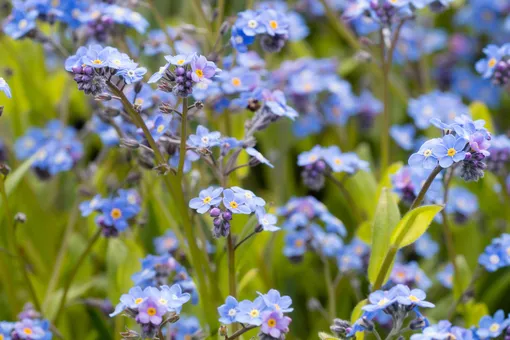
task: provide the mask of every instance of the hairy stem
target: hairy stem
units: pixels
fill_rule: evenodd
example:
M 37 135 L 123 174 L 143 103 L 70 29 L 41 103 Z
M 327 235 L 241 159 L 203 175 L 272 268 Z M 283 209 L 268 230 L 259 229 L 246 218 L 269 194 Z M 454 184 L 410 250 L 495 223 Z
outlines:
M 243 334 L 257 327 L 258 326 L 251 325 L 250 326 L 244 327 L 241 329 L 232 334 L 230 337 L 226 336 L 225 339 L 227 340 L 231 340 L 235 339 L 239 337 Z
M 442 171 L 442 167 L 438 165 L 433 170 L 429 176 L 426 180 L 417 196 L 413 202 L 409 210 L 412 210 L 420 205 L 423 201 L 427 192 L 436 176 Z
M 187 127 L 188 102 L 186 97 L 184 98 L 183 99 L 183 105 L 182 103 L 183 108 L 181 120 L 181 134 L 180 151 L 179 158 L 178 173 L 177 171 L 178 178 L 182 178 L 185 160 L 186 152 Z

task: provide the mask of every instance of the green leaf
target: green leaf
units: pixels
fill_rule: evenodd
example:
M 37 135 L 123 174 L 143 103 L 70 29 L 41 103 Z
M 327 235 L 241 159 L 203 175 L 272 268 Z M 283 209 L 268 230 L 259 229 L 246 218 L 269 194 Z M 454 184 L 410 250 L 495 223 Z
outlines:
M 239 292 L 242 292 L 245 287 L 257 277 L 259 271 L 258 268 L 252 268 L 246 273 L 240 281 L 238 288 Z
M 476 120 L 481 119 L 485 121 L 485 126 L 489 132 L 494 133 L 495 131 L 494 129 L 492 120 L 489 109 L 487 107 L 483 102 L 475 101 L 469 107 L 470 110 L 472 115 L 473 120 Z
M 403 164 L 402 162 L 395 162 L 388 167 L 377 186 L 377 191 L 376 198 L 378 201 L 380 197 L 384 188 L 387 188 L 390 192 L 393 187 L 391 179 L 394 174 L 395 174 L 402 168 Z M 396 198 L 399 195 L 395 195 Z
M 454 278 L 454 283 L 453 287 L 454 299 L 458 299 L 461 295 L 468 287 L 471 281 L 472 277 L 472 273 L 464 256 L 458 254 L 455 259 L 456 271 Z
M 391 244 L 398 248 L 402 248 L 413 243 L 424 234 L 430 224 L 437 213 L 443 209 L 443 205 L 425 205 L 414 209 L 406 213 L 393 231 L 391 238 Z
M 340 339 L 324 332 L 319 332 L 319 334 L 318 335 L 321 340 L 340 340 Z
M 381 270 L 381 266 L 388 251 L 390 244 L 390 240 L 393 230 L 397 225 L 400 219 L 400 214 L 397 203 L 394 200 L 390 190 L 387 188 L 383 188 L 377 206 L 372 229 L 372 247 L 368 270 L 368 277 L 371 284 L 374 284 L 378 274 Z
M 9 196 L 17 186 L 21 180 L 28 171 L 36 158 L 36 154 L 30 158 L 26 160 L 15 170 L 10 173 L 5 180 L 5 187 L 7 196 Z M 1 198 L 0 201 L 1 204 Z
M 368 244 L 372 244 L 372 228 L 373 222 L 371 221 L 365 221 L 360 225 L 356 231 L 356 236 L 361 240 Z
M 464 306 L 464 310 L 465 310 L 464 314 L 465 324 L 467 328 L 473 326 L 477 326 L 481 318 L 489 313 L 489 309 L 485 303 L 477 302 L 472 300 L 467 302 Z

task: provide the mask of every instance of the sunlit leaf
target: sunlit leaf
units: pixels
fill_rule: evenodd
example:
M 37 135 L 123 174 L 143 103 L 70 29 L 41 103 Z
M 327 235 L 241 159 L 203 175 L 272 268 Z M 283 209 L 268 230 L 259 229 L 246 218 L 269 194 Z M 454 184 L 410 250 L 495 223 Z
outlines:
M 427 205 L 425 206 L 421 206 L 412 210 L 405 214 L 393 231 L 391 238 L 391 244 L 399 248 L 404 247 L 413 243 L 424 234 L 435 216 L 438 213 L 443 209 L 443 205 Z

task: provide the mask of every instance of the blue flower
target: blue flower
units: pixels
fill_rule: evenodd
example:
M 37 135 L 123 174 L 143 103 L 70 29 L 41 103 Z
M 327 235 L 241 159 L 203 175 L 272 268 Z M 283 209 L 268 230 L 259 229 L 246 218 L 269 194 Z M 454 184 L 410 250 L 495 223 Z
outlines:
M 81 215 L 85 217 L 90 215 L 92 212 L 96 211 L 101 210 L 104 201 L 101 196 L 99 194 L 95 196 L 89 201 L 85 201 L 81 203 L 79 207 L 81 212 Z
M 0 335 L 1 335 L 0 339 L 7 340 L 11 340 L 11 334 L 14 328 L 15 323 L 11 322 L 0 321 Z
M 225 207 L 233 213 L 245 214 L 249 214 L 253 211 L 246 205 L 246 199 L 242 196 L 234 193 L 233 189 L 225 189 L 223 193 L 223 203 Z
M 254 212 L 258 209 L 264 207 L 266 203 L 262 198 L 256 196 L 252 191 L 240 188 L 240 187 L 235 186 L 231 188 L 234 192 L 237 195 L 241 195 L 244 200 L 245 204 L 249 207 L 252 212 Z
M 316 145 L 309 151 L 302 152 L 302 153 L 298 155 L 298 159 L 297 164 L 299 166 L 304 166 L 308 165 L 313 164 L 322 159 L 325 153 L 323 148 L 319 145 Z M 337 150 L 332 150 L 334 154 L 338 154 L 340 151 L 339 149 Z
M 494 45 L 488 45 L 483 51 L 487 58 L 478 61 L 475 66 L 477 71 L 485 78 L 490 78 L 493 74 L 495 68 L 500 61 L 504 56 L 508 54 L 508 47 L 509 46 L 505 45 L 501 47 Z
M 219 77 L 222 81 L 222 88 L 225 93 L 230 94 L 239 92 L 248 91 L 253 89 L 258 86 L 259 80 L 259 74 L 246 68 L 242 67 L 235 67 L 229 71 L 225 71 L 221 73 Z
M 183 293 L 180 284 L 175 284 L 170 287 L 166 285 L 161 286 L 161 290 L 160 295 L 158 301 L 159 304 L 166 306 L 168 311 L 180 313 L 183 304 L 184 304 L 190 300 L 191 296 L 189 293 Z
M 510 263 L 505 260 L 504 250 L 499 245 L 494 243 L 486 247 L 483 253 L 479 256 L 478 263 L 484 266 L 487 271 L 492 272 L 496 271 L 500 268 L 508 266 Z
M 249 155 L 253 157 L 259 162 L 263 164 L 267 165 L 272 168 L 274 168 L 274 167 L 260 152 L 255 149 L 251 147 L 249 147 L 244 150 L 249 154 Z
M 149 128 L 151 134 L 155 141 L 157 141 L 170 129 L 170 125 L 172 120 L 172 116 L 167 114 L 158 114 L 155 118 L 147 123 L 147 125 Z
M 128 225 L 128 220 L 134 217 L 138 212 L 136 208 L 131 205 L 128 201 L 124 199 L 119 197 L 111 200 L 105 200 L 102 205 L 101 209 L 103 213 L 103 223 L 108 226 L 113 227 L 119 231 L 123 231 L 127 229 Z
M 158 81 L 163 77 L 170 66 L 172 64 L 168 63 L 163 66 L 159 68 L 158 72 L 155 73 L 149 78 L 150 79 L 146 82 L 150 84 Z
M 147 73 L 147 69 L 143 67 L 136 67 L 138 68 L 131 69 L 127 69 L 127 68 L 123 69 L 116 73 L 116 75 L 120 77 L 124 80 L 126 84 L 130 84 L 141 81 L 142 80 L 144 75 Z
M 362 310 L 369 312 L 373 312 L 385 309 L 391 305 L 396 302 L 396 295 L 394 290 L 386 291 L 379 290 L 370 294 L 368 299 L 370 303 L 362 307 Z
M 449 191 L 447 204 L 445 208 L 446 212 L 450 213 L 458 213 L 466 217 L 470 216 L 478 211 L 478 201 L 477 196 L 472 193 L 468 190 L 464 188 L 460 187 L 452 187 Z
M 284 255 L 290 258 L 303 256 L 306 250 L 306 246 L 308 238 L 308 235 L 306 231 L 303 230 L 301 231 L 290 232 L 285 235 L 285 245 L 283 251 Z
M 461 137 L 456 137 L 450 134 L 443 137 L 441 142 L 433 146 L 432 150 L 434 155 L 439 161 L 439 165 L 443 168 L 448 168 L 454 163 L 464 160 L 466 153 L 464 150 L 468 142 L 467 140 Z
M 247 10 L 242 12 L 238 13 L 238 18 L 235 23 L 235 28 L 240 29 L 247 36 L 251 37 L 256 35 L 261 34 L 266 32 L 266 28 L 260 21 L 260 14 L 252 10 Z
M 425 292 L 419 289 L 415 289 L 411 290 L 407 286 L 399 284 L 391 289 L 396 291 L 396 300 L 399 304 L 409 306 L 407 305 L 412 305 L 424 308 L 433 308 L 435 305 L 425 300 L 426 296 Z
M 219 321 L 223 324 L 227 325 L 236 322 L 237 314 L 240 312 L 239 305 L 237 301 L 234 297 L 230 296 L 226 297 L 226 302 L 217 309 L 220 316 Z
M 437 166 L 439 162 L 433 152 L 433 148 L 437 145 L 441 143 L 441 138 L 436 138 L 427 141 L 420 147 L 419 151 L 411 155 L 408 162 L 410 166 L 417 167 L 422 167 L 425 169 L 429 170 L 433 169 Z
M 9 98 L 12 98 L 12 96 L 10 88 L 6 81 L 5 82 L 4 78 L 0 77 L 0 91 L 5 93 L 4 94 Z
M 503 310 L 498 310 L 493 317 L 487 316 L 482 317 L 479 323 L 479 327 L 476 333 L 481 339 L 494 338 L 499 337 L 502 333 L 510 324 L 510 318 L 505 318 L 505 314 Z
M 397 144 L 405 150 L 411 150 L 414 145 L 414 139 L 416 131 L 412 124 L 406 124 L 404 125 L 393 125 L 390 129 L 390 134 Z
M 140 304 L 145 300 L 147 296 L 147 292 L 145 292 L 140 287 L 136 286 L 131 288 L 127 294 L 123 294 L 120 298 L 120 302 L 115 308 L 114 312 L 111 313 L 110 316 L 111 317 L 115 316 L 123 312 L 126 308 L 137 309 Z
M 208 149 L 215 146 L 219 145 L 221 136 L 220 132 L 216 131 L 210 133 L 208 129 L 201 125 L 199 125 L 196 130 L 196 134 L 191 134 L 188 138 L 188 144 L 193 147 L 198 148 L 204 148 Z
M 287 105 L 285 97 L 282 91 L 276 90 L 270 94 L 266 100 L 265 105 L 272 114 L 282 117 L 283 116 L 287 117 L 293 120 L 298 117 L 298 113 L 291 107 Z
M 259 326 L 262 324 L 262 312 L 267 308 L 265 303 L 262 297 L 257 297 L 253 302 L 248 300 L 244 300 L 240 302 L 238 306 L 239 312 L 236 317 L 236 321 L 241 323 L 250 325 Z
M 20 3 L 15 3 L 16 5 L 4 24 L 3 30 L 5 33 L 7 35 L 14 39 L 19 39 L 21 38 L 31 31 L 36 28 L 36 19 L 39 13 L 35 10 L 26 10 L 17 6 Z
M 437 273 L 436 277 L 441 284 L 446 288 L 451 289 L 453 286 L 453 279 L 454 269 L 452 264 L 448 263 L 442 270 Z
M 263 208 L 261 209 L 257 209 L 256 214 L 258 219 L 258 223 L 262 226 L 263 230 L 268 231 L 274 232 L 275 231 L 280 230 L 280 228 L 276 226 L 277 221 L 277 217 L 276 216 L 272 214 L 266 213 L 264 209 Z
M 197 161 L 200 157 L 198 154 L 191 150 L 187 150 L 185 155 L 184 166 L 184 170 L 183 168 L 184 173 L 188 173 L 191 170 L 192 166 L 192 162 L 193 162 Z M 169 161 L 169 165 L 174 168 L 177 169 L 180 159 L 180 153 L 181 152 L 177 151 L 170 157 Z
M 157 253 L 162 255 L 165 254 L 172 253 L 177 250 L 179 246 L 179 242 L 175 234 L 172 230 L 168 229 L 163 236 L 157 237 L 154 240 L 154 245 Z
M 110 58 L 117 50 L 111 47 L 107 47 L 100 50 L 93 48 L 89 48 L 86 54 L 82 57 L 83 64 L 95 68 L 104 68 L 110 66 Z
M 244 33 L 242 29 L 235 26 L 232 29 L 232 35 L 230 41 L 231 44 L 234 49 L 241 53 L 244 53 L 248 51 L 248 46 L 252 44 L 254 42 L 255 38 L 254 36 L 248 36 Z
M 259 292 L 257 292 L 262 298 L 264 302 L 269 310 L 275 311 L 283 313 L 288 313 L 293 311 L 293 308 L 290 307 L 292 303 L 292 299 L 288 296 L 281 296 L 279 291 L 275 290 L 276 289 L 272 289 L 266 294 L 262 294 Z
M 271 36 L 277 35 L 283 35 L 288 34 L 288 30 L 289 24 L 284 14 L 274 10 L 268 9 L 261 14 L 260 19 L 261 23 L 265 26 L 267 34 Z
M 197 57 L 196 53 L 192 53 L 187 55 L 181 54 L 174 56 L 170 56 L 172 55 L 165 56 L 165 59 L 172 65 L 179 66 L 183 66 L 189 64 Z
M 224 190 L 221 187 L 217 188 L 211 186 L 211 187 L 203 190 L 199 193 L 199 197 L 194 198 L 190 200 L 189 205 L 190 208 L 195 209 L 198 213 L 202 214 L 207 212 L 211 208 L 221 203 L 222 199 L 220 196 Z

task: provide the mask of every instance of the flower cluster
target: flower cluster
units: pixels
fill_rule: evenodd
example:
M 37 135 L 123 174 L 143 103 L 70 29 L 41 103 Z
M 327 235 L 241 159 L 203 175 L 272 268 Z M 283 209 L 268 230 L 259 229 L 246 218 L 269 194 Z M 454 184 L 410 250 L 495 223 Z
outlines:
M 485 248 L 484 252 L 479 256 L 478 262 L 488 271 L 493 272 L 501 268 L 510 266 L 510 234 L 502 234 L 501 236 L 496 238 L 492 240 L 491 244 Z
M 40 1 L 17 1 L 13 3 L 12 11 L 3 24 L 3 31 L 13 39 L 18 39 L 29 36 L 37 29 L 37 20 L 50 23 L 60 22 L 65 24 L 76 32 L 86 40 L 89 39 L 97 41 L 106 41 L 112 32 L 115 24 L 134 29 L 140 33 L 144 33 L 149 25 L 148 21 L 137 12 L 126 6 L 122 6 L 114 4 L 108 4 L 104 2 L 94 2 L 75 0 L 59 1 L 44 0 Z
M 75 128 L 65 126 L 58 120 L 52 120 L 47 123 L 44 129 L 38 128 L 29 128 L 25 135 L 17 139 L 14 147 L 17 159 L 23 160 L 34 157 L 34 161 L 32 167 L 38 176 L 43 179 L 48 178 L 60 172 L 71 170 L 83 156 L 83 146 L 77 135 Z
M 96 95 L 106 90 L 107 82 L 111 80 L 114 75 L 128 84 L 141 81 L 147 71 L 144 67 L 139 67 L 127 54 L 119 52 L 116 48 L 110 47 L 103 47 L 99 45 L 91 45 L 87 48 L 81 46 L 77 51 L 75 55 L 69 57 L 65 62 L 65 69 L 73 74 L 79 89 L 83 91 L 87 94 Z
M 31 304 L 26 304 L 23 309 L 23 310 L 18 316 L 19 320 L 15 322 L 0 321 L 0 339 L 10 340 L 8 339 L 45 340 L 52 340 L 52 333 L 50 330 L 50 322 L 41 318 L 41 315 L 35 310 Z
M 279 52 L 289 38 L 289 21 L 285 13 L 280 10 L 269 8 L 263 8 L 258 10 L 247 10 L 239 13 L 236 21 L 231 30 L 231 37 L 230 41 L 233 48 L 242 53 L 247 52 L 249 47 L 255 40 L 257 35 L 261 36 L 260 41 L 262 47 L 265 51 L 272 52 Z
M 322 255 L 329 257 L 335 257 L 340 256 L 343 245 L 342 237 L 346 236 L 346 230 L 344 224 L 327 210 L 326 206 L 311 196 L 291 198 L 286 205 L 278 209 L 278 215 L 285 218 L 283 226 L 287 233 L 285 237 L 285 245 L 283 251 L 284 255 L 294 261 L 300 261 L 307 250 L 310 249 Z M 319 223 L 323 223 L 324 227 L 323 229 Z
M 126 230 L 131 222 L 141 210 L 141 199 L 136 190 L 132 189 L 128 190 L 119 190 L 117 197 L 112 197 L 104 198 L 99 195 L 94 196 L 91 200 L 82 202 L 80 206 L 81 215 L 85 217 L 90 215 L 94 212 L 101 213 L 96 218 L 96 222 L 101 229 L 105 237 L 116 237 L 118 233 Z
M 354 337 L 357 332 L 367 331 L 372 332 L 376 331 L 373 321 L 377 314 L 381 312 L 391 316 L 393 321 L 393 334 L 398 334 L 402 329 L 404 323 L 410 312 L 414 312 L 416 318 L 409 322 L 408 327 L 412 330 L 424 329 L 429 324 L 427 319 L 420 312 L 419 308 L 433 308 L 433 304 L 425 300 L 426 295 L 421 289 L 415 289 L 411 290 L 407 286 L 399 284 L 393 287 L 389 290 L 379 290 L 370 294 L 368 300 L 368 304 L 362 307 L 363 314 L 352 326 L 345 323 L 344 327 L 332 326 L 332 330 L 339 335 L 350 337 Z
M 510 44 L 505 44 L 501 46 L 493 45 L 488 45 L 483 51 L 486 57 L 486 58 L 479 60 L 476 64 L 476 70 L 480 73 L 483 78 L 491 80 L 495 85 L 503 86 L 507 85 L 510 79 Z
M 427 340 L 446 339 L 450 338 L 461 339 L 467 339 L 465 340 L 473 339 L 472 331 L 471 330 L 456 326 L 453 326 L 450 322 L 446 320 L 442 320 L 437 324 L 428 326 L 423 330 L 421 334 L 413 334 L 411 337 L 412 340 Z
M 352 152 L 342 153 L 338 146 L 322 147 L 317 145 L 309 151 L 301 153 L 298 157 L 297 165 L 303 168 L 301 176 L 305 185 L 314 190 L 319 190 L 324 186 L 325 176 L 331 173 L 344 173 L 351 175 L 360 170 L 369 171 L 369 163 L 359 158 L 358 155 Z
M 419 193 L 425 180 L 429 177 L 431 170 L 427 170 L 423 168 L 404 166 L 396 174 L 391 177 L 394 192 L 397 193 L 401 200 L 410 205 L 415 199 Z M 441 202 L 443 198 L 443 188 L 441 180 L 443 174 L 439 174 L 433 181 L 429 189 L 426 193 L 425 200 L 426 202 L 435 203 Z
M 465 222 L 477 212 L 479 208 L 477 196 L 472 193 L 468 190 L 462 187 L 452 187 L 448 193 L 448 198 L 447 203 L 445 209 L 447 213 L 454 215 L 456 222 L 461 223 Z
M 337 264 L 338 268 L 341 273 L 350 273 L 354 272 L 357 273 L 365 271 L 368 267 L 370 252 L 370 247 L 360 239 L 354 238 L 351 243 L 347 244 L 342 247 L 337 255 Z
M 151 287 L 147 287 L 143 290 L 139 287 L 135 286 L 129 290 L 128 294 L 123 294 L 120 299 L 120 303 L 115 307 L 115 311 L 109 316 L 113 317 L 122 313 L 136 320 L 142 329 L 142 338 L 151 338 L 155 337 L 157 332 L 163 325 L 177 321 L 180 312 L 183 305 L 191 299 L 189 293 L 183 293 L 180 286 L 176 284 L 170 287 L 165 285 L 160 288 Z
M 284 314 L 294 311 L 291 307 L 292 301 L 289 296 L 281 296 L 277 290 L 272 289 L 266 294 L 257 293 L 260 295 L 253 301 L 245 300 L 238 302 L 233 296 L 228 296 L 225 303 L 217 309 L 220 316 L 219 321 L 226 325 L 234 323 L 240 323 L 244 325 L 249 325 L 251 328 L 260 327 L 260 331 L 259 336 L 263 339 L 283 339 L 285 334 L 289 332 L 289 325 L 292 319 Z
M 502 135 L 493 136 L 489 150 L 490 154 L 486 159 L 487 161 L 487 169 L 499 175 L 504 175 L 508 172 L 505 168 L 510 161 L 510 138 L 504 134 Z
M 159 287 L 172 284 L 173 285 L 177 284 L 181 287 L 183 291 L 190 294 L 193 303 L 198 303 L 198 293 L 195 284 L 189 275 L 185 267 L 178 262 L 173 256 L 169 254 L 163 255 L 148 255 L 141 260 L 142 267 L 140 271 L 133 274 L 131 277 L 135 285 L 144 288 L 152 286 L 153 287 Z
M 189 207 L 201 214 L 209 213 L 213 220 L 213 235 L 217 238 L 222 236 L 225 237 L 229 235 L 230 231 L 230 225 L 234 214 L 251 214 L 255 213 L 258 218 L 258 224 L 254 231 L 259 232 L 264 230 L 269 231 L 275 231 L 280 229 L 275 225 L 277 221 L 274 215 L 266 213 L 265 208 L 266 202 L 261 198 L 256 196 L 252 191 L 237 187 L 226 189 L 219 187 L 210 187 L 201 191 L 198 196 L 190 200 Z
M 154 83 L 159 81 L 159 88 L 166 92 L 170 92 L 179 97 L 187 97 L 193 93 L 193 86 L 200 83 L 210 83 L 212 78 L 221 72 L 212 61 L 209 61 L 203 56 L 194 53 L 186 55 L 183 54 L 174 56 L 169 55 L 164 57 L 168 63 L 161 67 L 158 72 L 154 73 L 147 83 Z
M 420 147 L 419 151 L 413 154 L 409 159 L 409 164 L 414 167 L 418 167 L 429 170 L 439 166 L 442 168 L 448 168 L 457 163 L 460 163 L 460 176 L 466 181 L 476 181 L 484 176 L 484 171 L 487 167 L 483 160 L 491 154 L 488 150 L 490 146 L 491 135 L 484 126 L 485 122 L 481 120 L 474 121 L 467 116 L 463 116 L 456 118 L 454 123 L 450 124 L 446 124 L 438 119 L 431 119 L 432 124 L 442 130 L 443 134 L 443 138 L 436 138 L 428 140 Z

